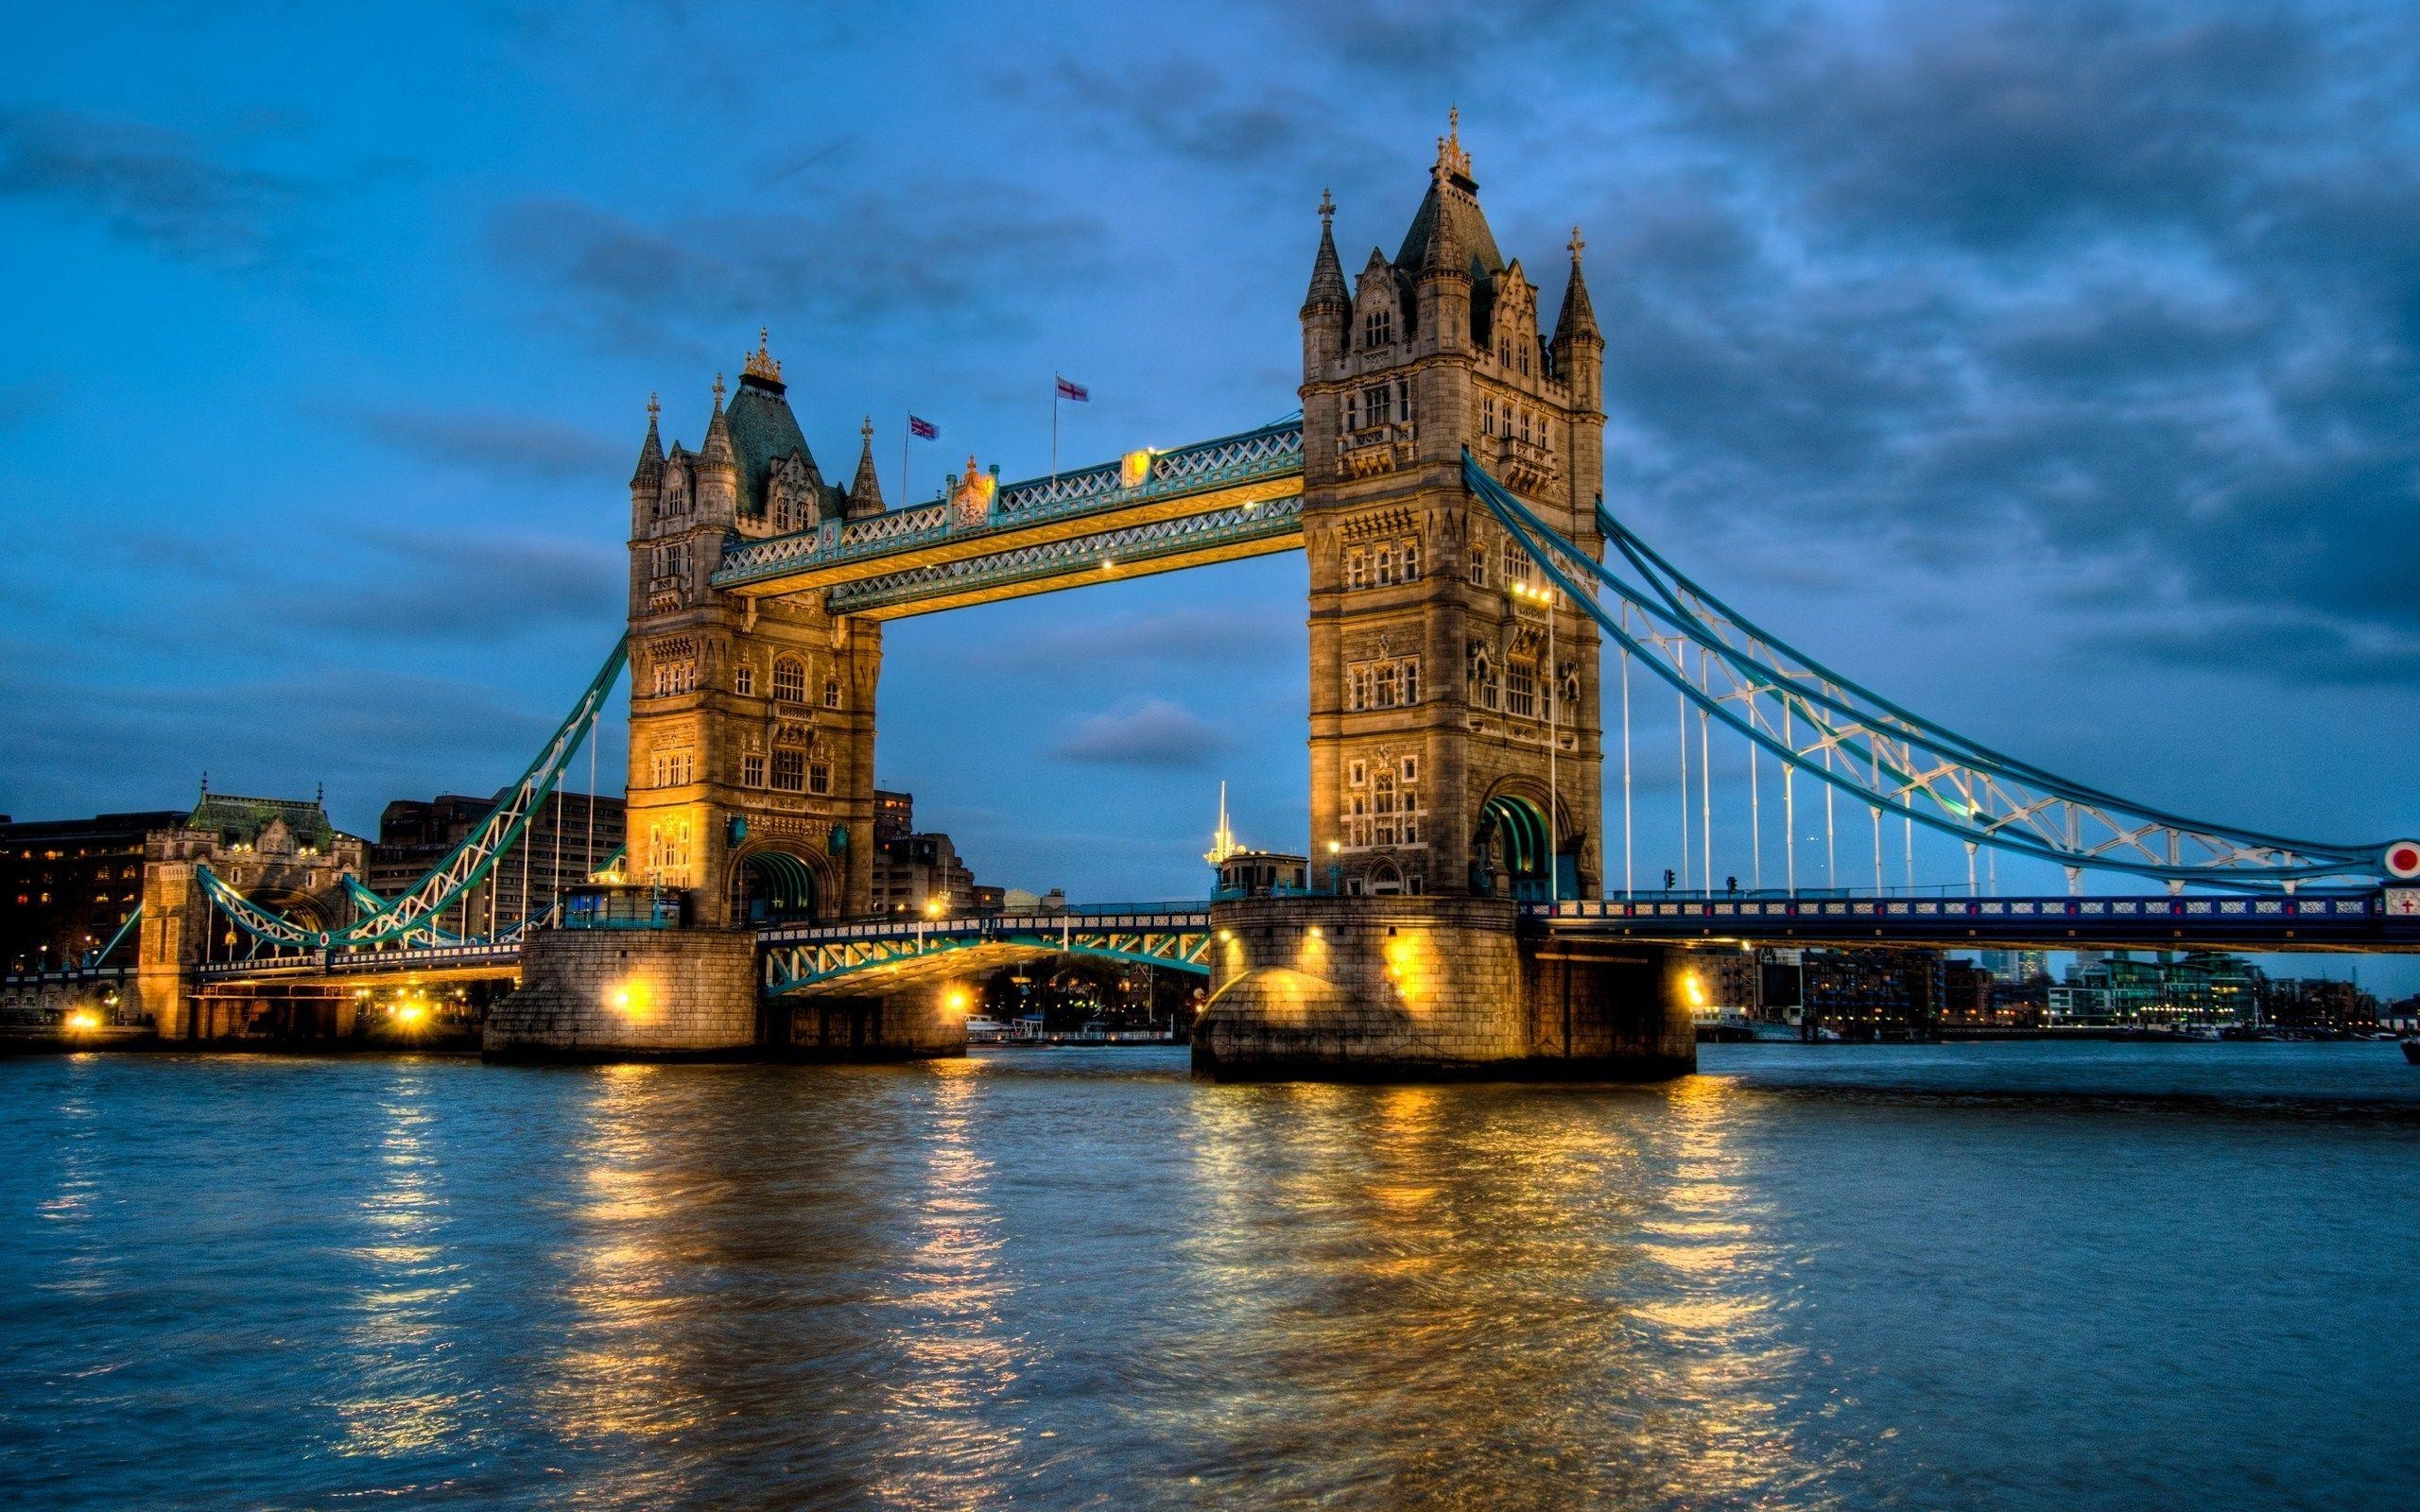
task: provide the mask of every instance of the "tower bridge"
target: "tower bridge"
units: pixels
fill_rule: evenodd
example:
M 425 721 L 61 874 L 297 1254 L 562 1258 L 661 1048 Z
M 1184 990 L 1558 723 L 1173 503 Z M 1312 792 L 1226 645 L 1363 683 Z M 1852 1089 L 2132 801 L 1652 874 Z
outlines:
M 654 401 L 629 489 L 629 615 L 623 637 L 548 744 L 472 838 L 415 887 L 388 900 L 338 880 L 341 857 L 279 854 L 276 868 L 207 838 L 147 868 L 135 978 L 143 1004 L 166 1033 L 192 1032 L 191 998 L 279 981 L 346 983 L 413 972 L 511 974 L 521 987 L 489 1020 L 492 1054 L 608 1057 L 772 1050 L 861 1056 L 950 1054 L 964 1039 L 944 1005 L 950 980 L 1009 959 L 1072 951 L 1206 973 L 1215 990 L 1196 1038 L 1196 1065 L 1228 1075 L 1669 1074 L 1694 1063 L 1677 962 L 1713 941 L 2420 951 L 2420 844 L 2318 844 L 2182 817 L 2049 772 L 1923 718 L 1792 647 L 1682 573 L 1604 507 L 1602 350 L 1575 230 L 1552 323 L 1523 261 L 1498 249 L 1459 130 L 1440 140 L 1425 192 L 1392 256 L 1375 248 L 1348 279 L 1325 197 L 1301 317 L 1300 413 L 1228 436 L 1011 483 L 971 457 L 932 501 L 894 507 L 882 497 L 867 424 L 851 481 L 827 480 L 805 440 L 766 337 L 714 402 L 700 446 L 665 445 Z M 1209 901 L 1103 914 L 870 920 L 877 690 L 887 620 L 1285 551 L 1305 558 L 1310 873 L 1297 885 L 1236 887 Z M 1634 679 L 1668 685 L 1705 749 L 1718 730 L 1775 771 L 1784 835 L 1795 835 L 1799 795 L 1872 831 L 1873 889 L 1802 890 L 1795 870 L 1744 897 L 1642 893 L 1632 856 L 1630 708 Z M 595 725 L 629 662 L 628 879 L 678 903 L 630 927 L 585 928 L 543 898 L 520 925 L 479 939 L 445 935 L 437 920 L 512 847 Z M 1886 823 L 1912 867 L 1917 830 L 1955 837 L 1968 857 L 1964 893 L 1923 900 L 1885 884 Z M 2066 868 L 2067 896 L 2002 899 L 1977 868 L 2003 853 Z M 201 958 L 220 922 L 251 942 L 244 960 Z M 1608 760 L 1619 759 L 1621 816 L 1606 816 Z M 2125 892 L 2086 897 L 2086 874 L 2119 877 Z

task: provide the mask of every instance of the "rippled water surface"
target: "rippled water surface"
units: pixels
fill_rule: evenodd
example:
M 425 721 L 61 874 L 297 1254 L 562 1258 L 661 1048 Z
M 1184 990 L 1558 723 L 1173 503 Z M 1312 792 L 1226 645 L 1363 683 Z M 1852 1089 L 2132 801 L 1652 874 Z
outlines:
M 2420 1505 L 2411 1415 L 2420 1400 L 2420 1075 L 2390 1045 L 2017 1046 L 1706 1048 L 1703 1076 L 1657 1089 L 1209 1087 L 1187 1080 L 1181 1051 L 1011 1052 L 913 1068 L 506 1070 L 451 1058 L 80 1057 L 0 1062 L 0 1498 L 42 1507 L 1177 1507 L 2341 1508 Z

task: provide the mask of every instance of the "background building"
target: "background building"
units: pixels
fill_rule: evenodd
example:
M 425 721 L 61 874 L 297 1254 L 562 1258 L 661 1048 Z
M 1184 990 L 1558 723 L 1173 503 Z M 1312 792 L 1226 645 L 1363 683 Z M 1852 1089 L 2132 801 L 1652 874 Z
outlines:
M 486 934 L 495 927 L 508 927 L 529 912 L 544 908 L 558 887 L 573 885 L 587 877 L 592 858 L 599 868 L 624 850 L 626 826 L 624 799 L 616 796 L 556 793 L 534 812 L 522 840 L 501 858 L 493 870 L 445 914 L 441 926 L 457 934 Z M 486 815 L 510 792 L 509 788 L 488 798 L 443 794 L 429 799 L 396 799 L 382 810 L 377 844 L 371 850 L 366 882 L 372 891 L 390 898 L 415 884 L 475 830 Z
M 141 811 L 70 819 L 11 822 L 0 816 L 0 959 L 10 973 L 59 970 L 108 941 L 134 910 L 141 898 L 147 838 L 150 833 L 182 826 L 188 817 L 186 811 Z
M 1917 949 L 1834 949 L 1804 951 L 1802 960 L 1802 1016 L 1811 1033 L 1835 1032 L 1843 1040 L 1927 1039 L 1938 1031 L 1947 992 L 1945 959 L 1938 952 Z

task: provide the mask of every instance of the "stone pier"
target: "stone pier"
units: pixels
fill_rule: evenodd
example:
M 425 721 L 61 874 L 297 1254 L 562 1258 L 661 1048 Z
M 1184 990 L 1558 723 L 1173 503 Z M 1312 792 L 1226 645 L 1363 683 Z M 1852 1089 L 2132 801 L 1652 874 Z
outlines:
M 1651 1080 L 1686 1074 L 1696 1067 L 1694 1027 L 1679 982 L 1676 954 L 1656 946 L 1572 944 L 1518 933 L 1515 904 L 1501 899 L 1417 897 L 1245 899 L 1213 907 L 1213 993 L 1193 1036 L 1195 1071 L 1217 1079 L 1424 1080 L 1470 1079 Z
M 482 1051 L 489 1061 L 601 1062 L 761 1058 L 802 1060 L 906 1060 L 964 1054 L 964 1012 L 950 1002 L 962 984 L 944 983 L 905 988 L 877 998 L 763 998 L 754 935 L 731 929 L 574 929 L 534 930 L 524 946 L 521 987 L 489 1010 Z
M 755 1054 L 761 1038 L 754 939 L 744 932 L 700 929 L 543 929 L 532 931 L 524 945 L 521 988 L 492 1008 L 484 1029 L 483 1057 L 490 1060 L 600 1062 L 638 1060 L 741 1058 Z

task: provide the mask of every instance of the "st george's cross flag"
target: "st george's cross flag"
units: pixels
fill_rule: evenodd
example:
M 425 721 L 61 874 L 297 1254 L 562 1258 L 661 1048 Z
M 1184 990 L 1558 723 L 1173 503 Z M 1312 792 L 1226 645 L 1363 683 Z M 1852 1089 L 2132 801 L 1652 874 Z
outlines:
M 1056 398 L 1076 402 L 1089 402 L 1089 392 L 1087 387 L 1069 381 L 1063 376 L 1056 375 Z
M 910 434 L 916 438 L 927 439 L 937 439 L 939 434 L 938 427 L 935 423 L 910 414 L 908 418 Z

